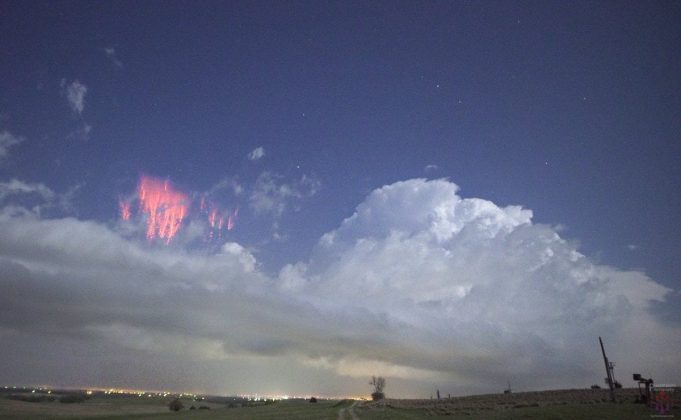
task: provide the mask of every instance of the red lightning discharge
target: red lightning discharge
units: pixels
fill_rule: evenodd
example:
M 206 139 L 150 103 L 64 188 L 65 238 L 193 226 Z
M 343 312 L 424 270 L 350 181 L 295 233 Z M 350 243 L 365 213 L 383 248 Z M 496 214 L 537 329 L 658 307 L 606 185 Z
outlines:
M 227 226 L 227 230 L 230 231 L 233 229 L 238 215 L 238 208 L 236 208 L 231 215 L 228 216 Z
M 121 218 L 126 221 L 130 220 L 131 214 L 130 203 L 123 200 L 119 200 L 119 207 Z
M 211 227 L 211 228 L 215 228 L 218 222 L 219 217 L 220 219 L 222 218 L 218 216 L 218 210 L 216 209 L 212 209 L 209 214 L 208 216 L 208 220 Z
M 187 216 L 189 205 L 188 196 L 181 192 L 174 190 L 171 184 L 167 181 L 145 176 L 141 176 L 138 188 L 140 203 L 140 211 L 147 214 L 147 229 L 146 236 L 148 240 L 152 240 L 157 237 L 165 239 L 168 244 L 179 230 L 182 224 L 183 219 Z
M 144 213 L 147 217 L 146 237 L 150 241 L 156 238 L 165 239 L 166 245 L 170 243 L 181 227 L 184 219 L 188 216 L 190 205 L 188 195 L 173 188 L 169 181 L 142 175 L 138 185 L 139 213 Z M 207 216 L 210 229 L 207 239 L 212 240 L 216 233 L 221 239 L 223 227 L 229 232 L 234 228 L 238 214 L 238 208 L 235 208 L 230 214 L 227 210 L 221 209 L 208 201 L 205 197 L 201 197 L 199 204 L 199 212 Z M 129 200 L 119 199 L 118 204 L 121 218 L 126 221 L 131 219 L 132 215 L 131 204 Z
M 235 224 L 238 213 L 238 208 L 234 210 L 230 215 L 225 211 L 221 211 L 218 207 L 213 207 L 208 214 L 208 222 L 212 230 L 209 234 L 209 238 L 212 239 L 214 235 L 213 230 L 217 232 L 218 236 L 221 237 L 221 230 L 223 227 L 230 231 L 233 229 Z

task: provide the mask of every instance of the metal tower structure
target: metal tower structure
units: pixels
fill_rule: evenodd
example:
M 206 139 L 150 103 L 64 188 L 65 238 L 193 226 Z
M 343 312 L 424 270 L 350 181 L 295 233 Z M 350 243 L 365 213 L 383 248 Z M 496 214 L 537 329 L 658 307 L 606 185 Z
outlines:
M 603 357 L 606 370 L 607 377 L 604 379 L 609 387 L 610 399 L 613 403 L 615 401 L 614 388 L 614 363 L 609 361 L 606 355 L 601 337 L 599 336 L 600 347 L 601 347 Z

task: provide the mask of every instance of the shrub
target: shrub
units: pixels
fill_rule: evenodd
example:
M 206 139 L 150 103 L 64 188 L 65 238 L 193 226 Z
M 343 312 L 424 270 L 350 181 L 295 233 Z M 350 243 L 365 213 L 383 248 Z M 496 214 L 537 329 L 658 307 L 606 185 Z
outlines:
M 371 395 L 374 401 L 381 400 L 385 398 L 383 391 L 386 383 L 385 378 L 381 377 L 377 377 L 373 376 L 371 381 L 369 384 L 373 386 L 373 391 Z
M 172 411 L 179 411 L 183 409 L 185 407 L 184 406 L 181 401 L 177 398 L 176 398 L 170 402 L 169 405 L 169 409 Z
M 69 395 L 64 395 L 59 398 L 60 403 L 81 403 L 85 401 L 85 397 L 83 395 L 79 394 L 67 394 Z
M 8 399 L 13 400 L 28 402 L 51 402 L 55 400 L 55 397 L 51 396 L 30 394 L 28 395 L 15 394 L 7 396 Z
M 311 403 L 317 403 L 317 401 L 316 397 L 311 397 L 309 401 Z

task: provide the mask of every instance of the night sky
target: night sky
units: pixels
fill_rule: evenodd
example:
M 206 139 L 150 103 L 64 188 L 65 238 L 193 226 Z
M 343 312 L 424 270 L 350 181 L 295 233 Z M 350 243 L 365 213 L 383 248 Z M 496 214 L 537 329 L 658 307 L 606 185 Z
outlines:
M 510 380 L 517 389 L 585 387 L 603 380 L 597 336 L 601 335 L 626 387 L 632 371 L 653 376 L 658 383 L 681 383 L 681 88 L 681 3 L 670 1 L 620 2 L 282 2 L 137 2 L 5 1 L 0 4 L 0 371 L 1 385 L 36 384 L 192 390 L 222 394 L 238 393 L 368 395 L 368 377 L 384 375 L 387 395 L 422 398 L 437 389 L 454 394 L 500 391 Z M 178 231 L 168 239 L 149 227 L 155 215 L 144 210 L 148 184 L 177 194 L 184 214 L 170 222 Z M 156 216 L 167 216 L 173 208 L 162 200 Z M 131 216 L 123 221 L 121 206 L 129 206 Z

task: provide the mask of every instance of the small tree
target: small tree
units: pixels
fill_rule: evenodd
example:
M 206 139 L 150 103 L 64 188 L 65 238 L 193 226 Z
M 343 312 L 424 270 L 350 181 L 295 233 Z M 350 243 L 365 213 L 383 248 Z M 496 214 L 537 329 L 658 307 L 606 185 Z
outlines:
M 170 402 L 169 405 L 169 409 L 172 411 L 179 411 L 183 409 L 184 407 L 181 401 L 177 398 L 176 398 Z
M 374 401 L 386 398 L 383 392 L 386 383 L 385 378 L 381 377 L 372 376 L 372 380 L 369 384 L 373 386 L 373 391 L 371 395 Z

